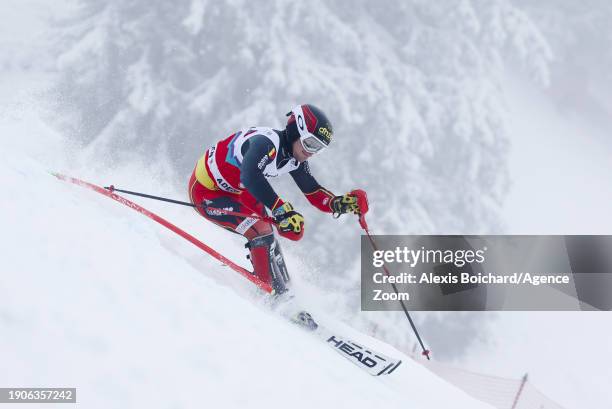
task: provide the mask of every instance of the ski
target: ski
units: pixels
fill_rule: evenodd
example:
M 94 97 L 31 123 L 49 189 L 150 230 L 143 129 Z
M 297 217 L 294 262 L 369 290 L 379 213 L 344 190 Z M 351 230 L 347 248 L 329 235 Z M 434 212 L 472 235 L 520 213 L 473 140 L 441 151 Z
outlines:
M 314 332 L 316 336 L 341 355 L 357 366 L 373 376 L 389 375 L 397 369 L 402 362 L 401 360 L 394 359 L 363 345 L 353 341 L 334 332 L 320 325 Z
M 395 371 L 403 361 L 394 359 L 363 345 L 353 341 L 317 323 L 310 314 L 304 311 L 300 311 L 292 320 L 295 323 L 313 334 L 327 345 L 354 364 L 371 375 L 375 376 L 388 375 Z

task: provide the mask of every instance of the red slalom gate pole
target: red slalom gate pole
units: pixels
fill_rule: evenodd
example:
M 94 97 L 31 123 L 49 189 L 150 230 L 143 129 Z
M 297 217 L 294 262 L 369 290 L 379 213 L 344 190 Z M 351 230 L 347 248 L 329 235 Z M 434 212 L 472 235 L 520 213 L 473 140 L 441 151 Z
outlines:
M 108 197 L 146 216 L 160 224 L 193 244 L 216 259 L 223 263 L 252 282 L 267 293 L 271 293 L 273 290 L 271 286 L 258 278 L 249 271 L 230 260 L 185 231 L 154 213 L 127 199 L 114 193 L 112 189 L 106 189 L 82 180 L 57 173 L 51 173 L 56 177 L 61 180 L 89 189 Z
M 373 238 L 370 233 L 365 217 L 365 213 L 367 213 L 369 206 L 367 201 L 367 197 L 364 191 L 357 190 L 350 193 L 356 193 L 358 200 L 358 207 L 362 210 L 359 216 L 359 224 L 366 234 L 374 251 L 378 251 L 378 248 Z M 398 296 L 398 300 L 411 326 L 422 349 L 422 354 L 430 361 L 430 350 L 426 349 L 418 331 L 410 315 L 404 302 Z M 394 282 L 390 284 L 397 295 L 399 295 L 399 292 Z M 389 278 L 390 274 L 386 266 L 383 264 L 383 270 Z

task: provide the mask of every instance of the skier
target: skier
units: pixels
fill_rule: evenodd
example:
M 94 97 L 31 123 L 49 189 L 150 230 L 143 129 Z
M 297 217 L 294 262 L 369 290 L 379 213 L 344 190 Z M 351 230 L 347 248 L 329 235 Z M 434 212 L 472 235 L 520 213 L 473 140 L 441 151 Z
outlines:
M 255 275 L 264 282 L 271 285 L 276 296 L 286 292 L 289 275 L 271 224 L 259 219 L 224 214 L 217 209 L 263 216 L 270 211 L 280 236 L 293 240 L 300 240 L 304 233 L 304 217 L 288 202 L 282 200 L 274 191 L 267 179 L 289 173 L 311 204 L 323 212 L 332 213 L 335 217 L 347 213 L 361 214 L 360 203 L 367 203 L 364 191 L 358 189 L 338 197 L 321 186 L 311 174 L 308 159 L 328 146 L 333 136 L 332 125 L 323 112 L 312 104 L 298 105 L 287 114 L 289 118 L 284 131 L 265 127 L 254 127 L 238 131 L 208 149 L 198 161 L 189 181 L 189 196 L 196 209 L 203 217 L 224 228 L 245 237 Z

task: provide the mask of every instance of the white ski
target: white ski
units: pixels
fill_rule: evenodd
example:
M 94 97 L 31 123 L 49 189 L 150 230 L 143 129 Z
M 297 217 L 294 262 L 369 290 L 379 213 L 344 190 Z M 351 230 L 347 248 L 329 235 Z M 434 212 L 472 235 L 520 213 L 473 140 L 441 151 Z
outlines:
M 290 318 L 291 321 L 306 330 L 312 333 L 318 338 L 354 364 L 374 376 L 387 375 L 393 373 L 403 361 L 394 359 L 365 346 L 340 335 L 336 332 L 328 329 L 315 321 L 308 312 L 301 310 Z
M 350 340 L 318 324 L 318 328 L 313 331 L 315 335 L 340 354 L 353 363 L 373 376 L 388 375 L 395 371 L 403 361 L 391 358 L 370 348 Z

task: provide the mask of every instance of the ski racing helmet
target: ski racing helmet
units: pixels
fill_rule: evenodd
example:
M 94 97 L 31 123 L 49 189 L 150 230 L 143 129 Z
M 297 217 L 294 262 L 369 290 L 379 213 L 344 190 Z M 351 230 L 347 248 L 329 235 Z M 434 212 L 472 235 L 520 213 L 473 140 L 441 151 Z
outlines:
M 295 107 L 286 115 L 289 116 L 286 128 L 289 142 L 291 145 L 295 140 L 299 139 L 302 146 L 308 153 L 316 153 L 328 146 L 332 139 L 333 133 L 333 129 L 331 124 L 326 115 L 318 108 L 310 104 L 303 104 Z

